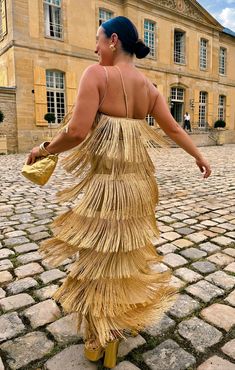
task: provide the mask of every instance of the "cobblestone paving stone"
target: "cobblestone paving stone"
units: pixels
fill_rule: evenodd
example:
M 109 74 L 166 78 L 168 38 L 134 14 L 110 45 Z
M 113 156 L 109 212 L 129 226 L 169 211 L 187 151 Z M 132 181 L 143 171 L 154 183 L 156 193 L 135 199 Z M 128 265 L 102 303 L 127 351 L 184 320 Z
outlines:
M 152 240 L 158 252 L 163 256 L 163 261 L 153 268 L 157 271 L 173 270 L 171 283 L 179 287 L 179 298 L 171 309 L 164 314 L 161 321 L 120 345 L 118 363 L 115 369 L 126 370 L 235 370 L 235 164 L 235 145 L 224 146 L 201 148 L 211 162 L 213 173 L 209 179 L 204 181 L 192 158 L 177 148 L 150 153 L 156 165 L 156 177 L 158 181 L 160 193 L 160 201 L 156 211 L 156 217 L 161 233 L 160 238 Z M 72 260 L 67 258 L 58 268 L 53 268 L 44 262 L 37 250 L 40 242 L 52 235 L 49 226 L 54 217 L 69 209 L 73 203 L 58 204 L 55 197 L 56 191 L 75 182 L 59 165 L 51 181 L 44 188 L 31 184 L 19 174 L 25 159 L 25 154 L 15 155 L 0 156 L 1 184 L 0 201 L 0 370 L 18 369 L 23 370 L 78 370 L 103 369 L 102 362 L 92 363 L 84 359 L 82 338 L 74 326 L 73 314 L 64 314 L 60 305 L 52 300 L 52 295 L 65 278 Z

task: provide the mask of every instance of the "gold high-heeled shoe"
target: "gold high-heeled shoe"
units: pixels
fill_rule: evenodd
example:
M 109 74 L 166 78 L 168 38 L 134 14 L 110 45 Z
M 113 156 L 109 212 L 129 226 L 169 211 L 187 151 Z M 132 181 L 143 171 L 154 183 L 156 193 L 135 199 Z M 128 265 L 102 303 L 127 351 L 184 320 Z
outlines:
M 105 368 L 106 367 L 111 369 L 116 366 L 117 356 L 120 339 L 116 339 L 115 341 L 109 342 L 105 348 L 105 355 L 103 364 Z
M 131 330 L 131 336 L 133 337 L 137 337 L 138 335 L 138 331 L 134 330 Z
M 84 346 L 84 354 L 87 359 L 93 362 L 95 362 L 102 358 L 104 355 L 105 348 L 101 346 L 101 345 L 93 349 L 89 341 L 87 341 Z

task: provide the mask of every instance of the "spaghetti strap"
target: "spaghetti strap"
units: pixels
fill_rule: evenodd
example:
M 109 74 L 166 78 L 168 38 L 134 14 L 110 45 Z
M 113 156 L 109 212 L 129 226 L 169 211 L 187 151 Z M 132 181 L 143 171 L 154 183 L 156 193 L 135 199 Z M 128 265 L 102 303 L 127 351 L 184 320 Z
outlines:
M 106 67 L 105 66 L 101 66 L 104 68 L 106 77 L 105 89 L 104 93 L 103 98 L 102 98 L 98 108 L 99 111 L 99 109 L 103 103 L 107 93 L 108 79 L 108 72 Z
M 125 104 L 126 110 L 126 118 L 128 118 L 128 105 L 127 94 L 125 88 L 123 77 L 120 69 L 116 64 L 114 67 L 117 68 L 118 72 L 119 71 L 121 79 L 123 90 Z

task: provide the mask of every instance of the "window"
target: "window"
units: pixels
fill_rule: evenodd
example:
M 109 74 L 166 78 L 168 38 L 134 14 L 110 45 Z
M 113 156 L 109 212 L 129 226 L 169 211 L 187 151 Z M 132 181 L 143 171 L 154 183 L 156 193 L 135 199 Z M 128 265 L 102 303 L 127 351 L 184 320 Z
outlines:
M 46 77 L 47 99 L 47 112 L 50 113 L 54 113 L 56 118 L 56 122 L 54 123 L 60 123 L 62 120 L 65 114 L 65 93 L 64 78 L 64 74 L 63 72 L 47 70 L 46 73 Z
M 44 0 L 44 6 L 45 24 L 45 28 L 46 36 L 50 36 L 50 37 L 58 39 L 62 39 L 63 35 L 63 31 L 61 17 L 61 0 Z
M 173 87 L 171 89 L 171 101 L 176 101 L 183 102 L 184 100 L 184 90 L 183 88 Z
M 208 41 L 204 39 L 201 39 L 200 42 L 200 69 L 204 69 L 203 70 L 207 69 L 208 49 Z
M 224 48 L 220 47 L 219 56 L 219 73 L 223 75 L 227 74 L 226 73 L 226 64 L 227 54 L 227 50 Z
M 146 117 L 146 120 L 149 125 L 150 126 L 154 126 L 155 124 L 155 120 L 153 116 L 152 118 L 152 116 L 148 114 Z
M 6 15 L 6 0 L 0 0 L 0 40 L 7 34 L 7 30 Z
M 146 45 L 150 48 L 150 51 L 149 56 L 154 57 L 155 57 L 156 53 L 155 47 L 156 31 L 156 24 L 153 22 L 148 20 L 144 20 L 144 41 Z
M 226 101 L 226 96 L 220 95 L 219 94 L 218 109 L 218 119 L 223 120 L 225 120 L 226 114 L 225 115 Z
M 99 8 L 99 26 L 104 22 L 112 18 L 113 17 L 113 13 L 111 11 L 107 11 L 107 10 Z
M 199 99 L 199 127 L 204 127 L 206 126 L 207 118 L 207 92 L 201 91 L 200 90 Z
M 185 62 L 185 33 L 180 31 L 175 31 L 174 34 L 174 62 L 177 63 L 184 64 Z

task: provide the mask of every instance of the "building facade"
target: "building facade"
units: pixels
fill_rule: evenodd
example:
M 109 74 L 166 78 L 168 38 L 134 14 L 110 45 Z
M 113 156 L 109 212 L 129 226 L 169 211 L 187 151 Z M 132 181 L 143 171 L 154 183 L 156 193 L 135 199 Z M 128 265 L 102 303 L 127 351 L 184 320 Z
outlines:
M 151 49 L 149 56 L 143 60 L 136 60 L 137 67 L 155 84 L 166 99 L 172 114 L 178 123 L 183 125 L 183 116 L 186 111 L 190 113 L 192 128 L 203 131 L 208 125 L 212 127 L 217 119 L 226 120 L 226 126 L 230 131 L 230 142 L 235 139 L 235 36 L 226 30 L 204 9 L 195 1 L 189 0 L 58 0 L 0 0 L 0 110 L 5 111 L 2 95 L 10 88 L 14 90 L 16 116 L 10 129 L 11 119 L 8 115 L 9 109 L 4 114 L 6 118 L 0 125 L 0 134 L 8 136 L 9 152 L 26 152 L 49 136 L 55 131 L 63 117 L 71 108 L 75 100 L 80 77 L 85 68 L 98 60 L 94 53 L 97 28 L 104 21 L 119 14 L 129 17 L 137 26 L 140 36 Z M 49 128 L 44 116 L 47 112 L 55 114 L 56 121 Z M 149 125 L 155 124 L 152 118 L 148 117 Z

